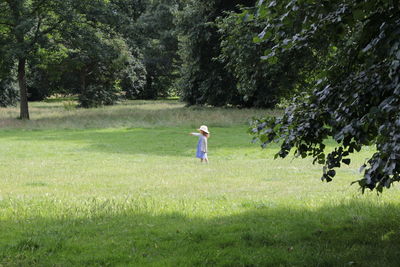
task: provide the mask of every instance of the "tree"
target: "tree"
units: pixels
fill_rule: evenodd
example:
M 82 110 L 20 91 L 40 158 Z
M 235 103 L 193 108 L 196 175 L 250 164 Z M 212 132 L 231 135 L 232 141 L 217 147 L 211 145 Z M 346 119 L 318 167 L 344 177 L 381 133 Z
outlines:
M 111 30 L 100 31 L 98 27 L 94 27 L 89 24 L 77 23 L 69 26 L 60 35 L 62 43 L 66 50 L 66 56 L 59 66 L 62 73 L 60 81 L 64 89 L 70 92 L 76 92 L 81 106 L 86 108 L 113 104 L 118 98 L 119 87 L 117 83 L 123 78 L 126 69 L 131 67 L 130 64 L 132 57 L 126 42 Z M 68 75 L 69 79 L 63 79 L 67 77 Z M 67 80 L 67 83 L 62 82 Z
M 59 66 L 67 56 L 66 49 L 59 44 L 50 43 L 43 45 L 32 54 L 27 65 L 27 79 L 28 101 L 41 101 L 52 94 L 59 93 L 66 93 L 60 87 L 58 82 L 61 77 L 60 68 Z
M 127 68 L 125 68 L 120 81 L 120 86 L 122 90 L 125 94 L 126 99 L 135 99 L 139 97 L 145 91 L 146 85 L 146 79 L 147 73 L 146 68 L 143 62 L 143 56 L 138 49 L 134 49 L 136 50 L 132 52 L 133 56 L 128 60 Z
M 363 191 L 367 188 L 381 191 L 400 179 L 400 41 L 398 37 L 400 33 L 400 13 L 398 1 L 384 0 L 367 0 L 361 1 L 339 0 L 332 1 L 296 0 L 276 1 L 261 1 L 256 15 L 269 22 L 259 36 L 261 41 L 273 44 L 271 48 L 265 51 L 266 64 L 277 64 L 280 58 L 290 55 L 297 55 L 291 58 L 295 64 L 286 67 L 298 69 L 297 83 L 313 92 L 294 101 L 281 118 L 267 118 L 256 120 L 252 131 L 265 147 L 270 142 L 282 141 L 281 146 L 277 156 L 285 158 L 293 148 L 296 156 L 313 157 L 315 163 L 324 164 L 322 179 L 329 182 L 336 174 L 335 169 L 344 164 L 350 164 L 349 155 L 368 145 L 376 145 L 377 152 L 361 167 L 363 178 L 358 181 Z M 332 138 L 338 143 L 332 152 L 326 152 L 324 141 L 328 138 Z M 303 68 L 295 62 L 302 62 Z M 307 55 L 304 51 L 313 52 Z
M 4 50 L 0 49 L 0 107 L 5 107 L 10 105 L 14 105 L 18 99 L 18 93 L 14 85 L 15 81 L 12 78 L 13 61 L 10 55 L 4 52 Z M 0 24 L 0 47 L 3 47 L 7 45 L 8 41 L 7 35 L 5 33 L 7 30 L 7 28 Z
M 1 47 L 2 53 L 10 55 L 17 60 L 17 77 L 20 93 L 20 119 L 29 119 L 28 98 L 26 79 L 26 64 L 33 52 L 41 42 L 45 40 L 50 33 L 63 26 L 64 22 L 71 17 L 71 1 L 67 0 L 42 1 L 40 0 L 8 0 L 0 2 L 0 24 L 6 28 L 2 31 L 4 38 L 8 41 L 5 45 Z
M 175 14 L 182 8 L 181 1 L 161 0 L 157 0 L 148 2 L 145 12 L 141 15 L 137 21 L 137 31 L 139 32 L 140 40 L 136 40 L 143 55 L 143 62 L 146 68 L 146 82 L 145 87 L 134 96 L 135 98 L 154 99 L 160 96 L 168 96 L 177 77 L 179 57 L 177 52 L 178 50 L 178 39 L 175 18 Z
M 219 33 L 221 34 L 221 52 L 218 58 L 220 62 L 224 64 L 226 70 L 234 75 L 235 81 L 235 89 L 237 97 L 232 104 L 247 107 L 255 107 L 272 108 L 284 98 L 288 98 L 293 92 L 288 85 L 293 79 L 293 74 L 285 70 L 285 63 L 289 60 L 283 57 L 278 64 L 265 64 L 259 60 L 265 50 L 271 47 L 269 43 L 260 43 L 254 44 L 255 35 L 262 31 L 268 23 L 264 19 L 256 17 L 248 19 L 249 14 L 253 12 L 254 8 L 244 8 L 241 13 L 230 12 L 229 15 L 218 20 Z M 281 74 L 285 73 L 284 80 Z M 284 82 L 285 86 L 281 86 Z
M 182 65 L 180 71 L 180 78 L 178 81 L 178 86 L 183 98 L 189 105 L 206 104 L 221 106 L 235 102 L 238 97 L 236 87 L 232 73 L 226 70 L 224 64 L 217 59 L 221 52 L 220 43 L 221 34 L 218 31 L 216 24 L 217 17 L 225 15 L 224 11 L 237 10 L 237 5 L 242 4 L 252 5 L 254 1 L 230 1 L 224 0 L 202 1 L 193 1 L 188 1 L 187 5 L 184 9 L 178 16 L 178 25 L 180 32 L 180 48 L 179 52 L 182 61 Z
M 37 77 L 41 79 L 38 75 L 43 74 L 34 63 L 38 52 L 42 48 L 51 46 L 58 49 L 64 49 L 57 44 L 72 41 L 67 39 L 88 34 L 93 42 L 96 38 L 103 41 L 99 46 L 106 50 L 96 50 L 101 58 L 105 59 L 104 55 L 109 52 L 116 57 L 108 61 L 116 60 L 120 56 L 111 52 L 110 47 L 117 47 L 116 42 L 111 41 L 107 44 L 108 40 L 104 40 L 105 36 L 109 37 L 114 41 L 118 39 L 118 34 L 127 35 L 134 19 L 139 15 L 140 1 L 116 0 L 97 0 L 93 1 L 63 0 L 46 1 L 42 0 L 7 0 L 0 3 L 0 20 L 2 39 L 7 41 L 0 49 L 0 54 L 8 55 L 18 63 L 17 74 L 20 93 L 20 119 L 29 119 L 28 99 L 26 69 L 27 65 L 31 66 L 32 73 L 36 73 Z M 78 29 L 77 33 L 68 36 L 71 28 Z M 101 91 L 115 89 L 108 84 L 107 88 Z M 88 41 L 89 37 L 80 39 Z

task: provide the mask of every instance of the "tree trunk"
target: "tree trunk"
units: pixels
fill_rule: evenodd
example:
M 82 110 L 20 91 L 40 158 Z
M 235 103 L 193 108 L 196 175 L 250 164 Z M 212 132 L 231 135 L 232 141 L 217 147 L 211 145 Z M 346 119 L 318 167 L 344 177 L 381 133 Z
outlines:
M 26 81 L 26 58 L 19 58 L 18 63 L 18 80 L 20 92 L 20 119 L 27 120 L 29 120 L 28 96 Z
M 80 74 L 80 80 L 81 90 L 81 94 L 85 94 L 84 93 L 86 90 L 86 71 L 85 69 L 81 71 Z

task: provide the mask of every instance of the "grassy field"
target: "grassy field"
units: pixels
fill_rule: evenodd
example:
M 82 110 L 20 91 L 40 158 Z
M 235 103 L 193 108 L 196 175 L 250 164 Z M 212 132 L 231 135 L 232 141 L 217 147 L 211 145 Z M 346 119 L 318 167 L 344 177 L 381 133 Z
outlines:
M 268 111 L 209 108 L 187 108 L 175 101 L 161 101 L 157 102 L 133 101 L 116 106 L 89 110 L 71 110 L 69 102 L 32 103 L 31 122 L 16 121 L 17 112 L 16 108 L 0 109 L 0 266 L 348 266 L 398 266 L 400 261 L 400 198 L 398 186 L 387 191 L 381 196 L 368 192 L 362 196 L 356 185 L 350 186 L 351 182 L 359 178 L 358 168 L 374 149 L 366 148 L 354 157 L 351 165 L 338 171 L 335 181 L 328 184 L 320 181 L 321 167 L 312 165 L 309 159 L 272 160 L 277 146 L 261 150 L 246 133 L 246 123 L 253 115 L 276 114 Z M 212 133 L 209 143 L 210 164 L 200 164 L 194 157 L 197 138 L 187 135 L 201 124 L 208 124 Z

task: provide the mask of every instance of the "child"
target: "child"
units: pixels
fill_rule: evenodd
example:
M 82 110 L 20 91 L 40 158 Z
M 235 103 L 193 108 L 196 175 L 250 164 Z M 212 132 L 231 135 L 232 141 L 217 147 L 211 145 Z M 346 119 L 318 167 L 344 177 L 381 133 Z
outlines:
M 201 162 L 205 162 L 208 163 L 208 159 L 207 155 L 208 151 L 207 140 L 209 136 L 210 133 L 207 126 L 203 125 L 198 129 L 201 132 L 199 133 L 190 133 L 190 135 L 197 136 L 199 136 L 199 139 L 197 147 L 196 157 L 201 159 L 200 160 Z

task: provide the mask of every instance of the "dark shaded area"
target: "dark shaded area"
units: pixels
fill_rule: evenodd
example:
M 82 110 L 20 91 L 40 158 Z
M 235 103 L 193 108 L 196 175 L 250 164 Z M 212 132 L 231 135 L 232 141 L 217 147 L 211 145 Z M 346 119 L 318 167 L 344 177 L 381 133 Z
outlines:
M 30 265 L 51 266 L 113 266 L 118 265 L 201 266 L 205 265 L 230 266 L 344 266 L 348 265 L 367 266 L 398 266 L 400 243 L 400 207 L 396 205 L 384 205 L 380 206 L 359 201 L 355 201 L 337 206 L 326 206 L 314 211 L 300 209 L 272 207 L 267 203 L 242 204 L 249 209 L 241 214 L 210 219 L 196 218 L 189 218 L 178 213 L 156 216 L 139 212 L 137 207 L 131 206 L 122 207 L 125 213 L 113 213 L 113 204 L 108 200 L 93 207 L 87 218 L 74 219 L 67 215 L 60 219 L 48 219 L 39 217 L 21 220 L 17 217 L 13 220 L 1 220 L 0 227 L 2 234 L 12 233 L 13 237 L 7 234 L 0 244 L 0 264 L 26 266 Z
M 221 48 L 222 36 L 216 23 L 217 17 L 226 17 L 230 11 L 238 11 L 238 5 L 252 6 L 256 1 L 249 1 L 237 0 L 233 1 L 221 0 L 214 0 L 205 2 L 199 1 L 188 2 L 189 4 L 178 18 L 180 21 L 178 28 L 182 35 L 182 39 L 180 52 L 182 61 L 179 78 L 177 82 L 177 86 L 183 101 L 187 102 L 188 105 L 201 105 L 224 106 L 231 105 L 243 107 L 243 100 L 237 87 L 237 81 L 231 71 L 226 69 L 226 64 L 217 59 L 221 54 Z

